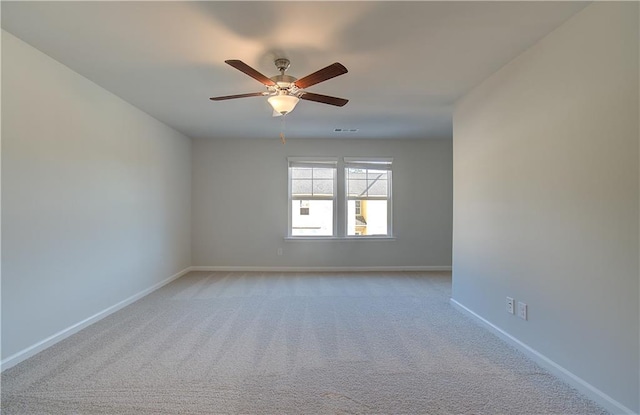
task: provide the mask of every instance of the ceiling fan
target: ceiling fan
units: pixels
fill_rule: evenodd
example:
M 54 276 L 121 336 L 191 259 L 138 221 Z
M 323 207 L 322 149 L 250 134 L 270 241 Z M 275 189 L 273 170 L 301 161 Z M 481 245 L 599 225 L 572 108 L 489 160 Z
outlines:
M 300 99 L 322 103 L 341 107 L 347 104 L 348 100 L 341 98 L 307 92 L 305 88 L 344 74 L 348 72 L 344 66 L 337 62 L 304 77 L 300 79 L 284 74 L 291 64 L 287 58 L 278 58 L 274 62 L 281 74 L 269 78 L 240 60 L 225 60 L 226 63 L 260 82 L 268 89 L 263 92 L 258 92 L 209 98 L 214 101 L 259 96 L 269 96 L 268 101 L 274 109 L 274 116 L 285 115 L 292 111 Z

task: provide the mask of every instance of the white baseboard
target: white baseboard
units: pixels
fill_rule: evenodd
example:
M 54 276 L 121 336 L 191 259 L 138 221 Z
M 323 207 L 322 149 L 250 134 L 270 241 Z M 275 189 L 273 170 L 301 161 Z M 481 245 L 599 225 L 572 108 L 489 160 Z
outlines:
M 452 266 L 360 266 L 347 266 L 329 267 L 325 266 L 317 267 L 294 267 L 254 266 L 192 266 L 191 271 L 226 271 L 231 272 L 235 271 L 242 272 L 365 272 L 388 271 L 451 271 Z
M 3 371 L 21 362 L 83 329 L 132 303 L 191 271 L 191 267 L 187 267 L 179 272 L 164 280 L 140 292 L 81 321 L 48 337 L 41 341 L 8 357 L 0 362 L 0 370 Z
M 471 317 L 503 340 L 515 347 L 535 362 L 592 400 L 596 402 L 613 414 L 637 415 L 634 411 L 628 408 L 608 395 L 539 352 L 509 334 L 474 312 L 451 297 L 449 302 L 456 308 L 467 315 Z

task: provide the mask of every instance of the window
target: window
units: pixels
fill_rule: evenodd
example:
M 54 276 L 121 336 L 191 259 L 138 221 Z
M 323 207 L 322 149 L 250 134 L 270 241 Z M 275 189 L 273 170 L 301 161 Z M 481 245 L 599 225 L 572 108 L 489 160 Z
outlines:
M 391 174 L 392 158 L 344 158 L 339 170 L 337 158 L 310 158 L 290 157 L 288 161 L 289 173 L 289 223 L 288 237 L 353 237 L 362 238 L 380 236 L 392 236 L 391 204 Z M 344 183 L 338 194 L 338 183 Z
M 391 236 L 391 173 L 392 159 L 367 159 L 345 158 L 345 182 L 347 206 L 347 236 Z
M 336 177 L 337 159 L 310 160 L 295 158 L 289 158 L 289 169 L 290 199 L 289 203 L 290 209 L 289 236 L 334 236 L 336 227 L 334 222 L 336 205 Z

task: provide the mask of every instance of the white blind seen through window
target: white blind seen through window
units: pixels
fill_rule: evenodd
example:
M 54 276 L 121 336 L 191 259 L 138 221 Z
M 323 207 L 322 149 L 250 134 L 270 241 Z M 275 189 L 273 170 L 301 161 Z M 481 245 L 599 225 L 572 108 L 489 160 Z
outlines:
M 328 162 L 324 163 L 304 162 L 290 162 L 289 164 L 291 179 L 291 196 L 293 200 L 312 199 L 333 199 L 335 191 L 335 184 L 336 164 Z
M 384 160 L 371 162 L 360 160 L 355 160 L 351 162 L 345 161 L 346 187 L 347 195 L 348 199 L 387 199 L 389 195 L 389 186 L 391 171 L 391 160 Z

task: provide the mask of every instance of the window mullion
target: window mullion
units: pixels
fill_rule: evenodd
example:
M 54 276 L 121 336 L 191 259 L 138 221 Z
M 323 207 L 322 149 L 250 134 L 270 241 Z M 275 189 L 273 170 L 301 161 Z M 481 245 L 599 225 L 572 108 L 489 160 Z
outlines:
M 346 175 L 344 165 L 342 161 L 339 161 L 337 167 L 335 181 L 336 179 L 336 209 L 337 207 L 336 216 L 336 235 L 342 237 L 346 236 L 347 232 L 347 204 L 346 191 L 347 193 L 346 184 Z
M 392 211 L 392 188 L 391 184 L 393 179 L 392 178 L 392 173 L 393 172 L 389 171 L 387 177 L 387 235 L 392 236 L 393 234 L 393 226 L 392 222 L 393 218 Z
M 292 236 L 292 229 L 293 225 L 292 216 L 292 169 L 290 166 L 288 169 L 288 179 L 287 194 L 288 216 L 288 225 L 287 236 L 290 237 Z

